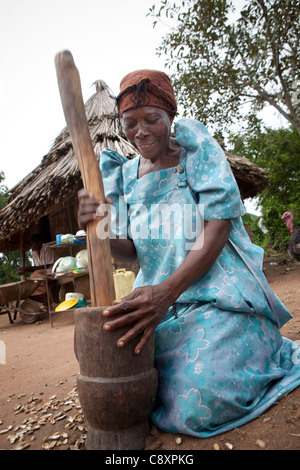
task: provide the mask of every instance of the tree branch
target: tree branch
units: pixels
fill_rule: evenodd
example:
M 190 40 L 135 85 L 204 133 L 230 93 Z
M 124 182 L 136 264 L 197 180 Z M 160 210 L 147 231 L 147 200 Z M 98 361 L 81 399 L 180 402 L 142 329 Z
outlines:
M 264 2 L 264 0 L 256 0 L 262 11 L 264 20 L 265 20 L 266 33 L 269 39 L 273 56 L 276 73 L 279 79 L 282 86 L 283 92 L 285 99 L 285 104 L 289 110 L 292 115 L 296 117 L 294 111 L 294 109 L 291 98 L 286 81 L 283 77 L 282 70 L 280 62 L 280 55 L 279 51 L 278 42 L 274 40 L 275 36 L 271 34 L 270 25 L 270 19 L 268 16 L 268 12 Z

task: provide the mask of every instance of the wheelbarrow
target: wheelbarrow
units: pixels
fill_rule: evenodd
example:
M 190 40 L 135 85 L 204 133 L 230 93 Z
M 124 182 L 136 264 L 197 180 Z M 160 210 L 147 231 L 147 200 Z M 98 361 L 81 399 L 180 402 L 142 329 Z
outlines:
M 8 284 L 0 285 L 0 315 L 4 314 L 8 314 L 9 320 L 12 325 L 16 319 L 18 311 L 21 318 L 25 323 L 32 323 L 36 322 L 42 313 L 40 310 L 41 303 L 29 298 L 39 286 L 42 280 L 31 280 L 29 279 Z

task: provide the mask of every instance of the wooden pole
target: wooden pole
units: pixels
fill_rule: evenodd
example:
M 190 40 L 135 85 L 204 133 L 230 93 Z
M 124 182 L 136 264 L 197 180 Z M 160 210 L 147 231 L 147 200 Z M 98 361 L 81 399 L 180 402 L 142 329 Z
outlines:
M 91 139 L 83 101 L 79 73 L 75 65 L 72 55 L 69 51 L 62 51 L 55 56 L 55 62 L 58 84 L 65 117 L 72 141 L 74 150 L 79 166 L 83 182 L 84 188 L 93 193 L 96 199 L 105 201 L 103 185 L 100 169 L 93 147 Z M 110 306 L 115 298 L 115 292 L 112 272 L 110 243 L 108 237 L 98 238 L 96 230 L 99 219 L 88 224 L 87 229 L 87 245 L 89 261 L 89 271 L 91 298 L 92 306 Z
M 20 235 L 20 245 L 19 249 L 20 255 L 20 266 L 25 266 L 25 255 L 24 246 L 24 242 L 23 238 L 24 234 L 21 230 Z M 21 281 L 25 280 L 26 279 L 25 274 L 22 274 L 20 277 Z

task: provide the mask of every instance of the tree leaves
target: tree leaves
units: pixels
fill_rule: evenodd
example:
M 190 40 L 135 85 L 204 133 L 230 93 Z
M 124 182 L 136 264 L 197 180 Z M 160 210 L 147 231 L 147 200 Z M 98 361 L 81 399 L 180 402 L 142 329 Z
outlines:
M 184 110 L 185 114 L 199 119 L 207 125 L 213 125 L 227 130 L 234 121 L 244 117 L 243 105 L 250 102 L 252 111 L 260 109 L 267 103 L 274 107 L 300 132 L 300 122 L 299 107 L 294 98 L 300 86 L 300 53 L 299 49 L 300 15 L 299 3 L 295 0 L 251 0 L 246 2 L 236 22 L 232 22 L 233 4 L 228 0 L 188 0 L 184 2 L 163 0 L 157 9 L 155 5 L 150 8 L 151 14 L 156 20 L 164 18 L 171 21 L 172 25 L 170 32 L 164 35 L 157 54 L 166 56 L 166 66 L 170 68 L 179 104 Z
M 300 226 L 300 138 L 295 128 L 281 129 L 261 128 L 261 122 L 252 116 L 251 121 L 251 125 L 245 129 L 245 131 L 231 136 L 230 141 L 232 146 L 231 151 L 245 156 L 255 163 L 268 170 L 269 178 L 269 185 L 258 197 L 259 203 L 261 208 L 264 226 L 267 228 L 272 245 L 274 247 L 281 250 L 287 248 L 288 239 L 290 235 L 281 219 L 281 215 L 287 211 L 291 211 L 294 216 L 294 223 Z
M 3 183 L 3 182 L 5 179 L 5 177 L 3 171 L 0 171 L 0 210 L 4 207 L 6 199 L 7 199 L 8 195 L 8 189 Z

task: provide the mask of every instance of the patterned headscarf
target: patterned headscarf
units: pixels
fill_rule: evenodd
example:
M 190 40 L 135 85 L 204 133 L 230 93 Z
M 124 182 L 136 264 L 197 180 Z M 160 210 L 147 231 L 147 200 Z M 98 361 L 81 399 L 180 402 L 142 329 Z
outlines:
M 126 111 L 130 109 L 135 109 L 142 106 L 152 106 L 160 108 L 166 111 L 173 120 L 177 110 L 177 104 L 173 88 L 169 77 L 164 72 L 153 70 L 138 70 L 128 74 L 122 80 L 120 84 L 120 93 L 117 98 L 117 104 L 120 116 Z

